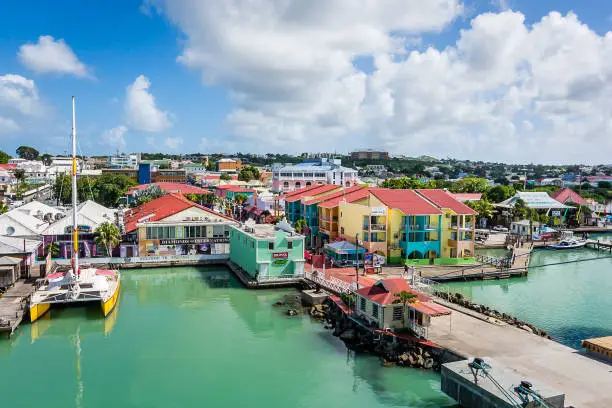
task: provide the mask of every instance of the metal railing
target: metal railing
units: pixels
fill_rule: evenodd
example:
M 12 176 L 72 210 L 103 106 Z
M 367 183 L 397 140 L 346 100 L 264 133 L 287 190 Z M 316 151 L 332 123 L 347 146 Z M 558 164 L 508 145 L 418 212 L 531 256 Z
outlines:
M 279 281 L 297 280 L 303 278 L 305 274 L 306 273 L 301 273 L 303 274 L 294 274 L 272 275 L 267 275 L 263 276 L 259 275 L 257 280 L 260 282 Z
M 386 225 L 384 224 L 371 224 L 370 226 L 370 230 L 373 231 L 386 231 Z
M 315 271 L 313 273 L 305 272 L 304 274 L 304 278 L 323 287 L 324 288 L 336 293 L 342 294 L 345 293 L 352 293 L 355 289 L 356 285 L 345 282 L 334 277 L 330 277 L 329 279 L 326 279 L 324 273 Z
M 476 261 L 481 263 L 490 265 L 495 267 L 499 269 L 506 269 L 510 267 L 512 263 L 512 257 L 497 258 L 493 257 L 485 256 L 476 254 L 475 257 Z
M 426 327 L 419 325 L 417 322 L 413 321 L 408 321 L 408 327 L 419 336 L 423 338 L 427 339 L 428 335 L 428 331 Z

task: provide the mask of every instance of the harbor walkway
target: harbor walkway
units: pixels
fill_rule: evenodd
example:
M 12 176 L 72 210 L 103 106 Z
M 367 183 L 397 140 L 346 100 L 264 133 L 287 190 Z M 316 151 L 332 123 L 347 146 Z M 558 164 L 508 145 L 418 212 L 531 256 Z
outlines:
M 449 332 L 448 325 L 432 325 L 429 329 L 429 339 L 452 352 L 467 359 L 474 357 L 492 358 L 500 363 L 517 371 L 524 379 L 533 383 L 536 390 L 541 382 L 566 393 L 566 406 L 572 405 L 577 408 L 591 408 L 612 407 L 612 366 L 588 357 L 575 350 L 555 342 L 510 325 L 489 323 L 486 316 L 479 317 L 455 311 L 452 315 L 452 324 Z
M 27 308 L 25 304 L 25 300 L 35 289 L 34 285 L 23 280 L 19 280 L 6 292 L 0 297 L 0 332 L 8 332 L 9 336 L 10 337 L 22 321 L 26 314 Z

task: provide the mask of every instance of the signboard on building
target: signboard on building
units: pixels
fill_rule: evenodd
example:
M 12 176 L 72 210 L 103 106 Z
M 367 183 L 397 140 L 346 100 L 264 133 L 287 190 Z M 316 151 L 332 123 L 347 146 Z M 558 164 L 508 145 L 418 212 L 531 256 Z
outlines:
M 223 243 L 230 243 L 229 238 L 190 238 L 186 239 L 160 239 L 160 245 L 173 245 L 194 244 L 200 244 Z
M 273 255 L 273 259 L 288 259 L 288 252 L 276 252 L 271 255 Z
M 386 207 L 372 207 L 371 211 L 371 215 L 374 216 L 379 216 L 386 215 Z
M 91 226 L 87 225 L 78 225 L 77 228 L 79 233 L 90 233 L 91 231 Z M 64 230 L 64 233 L 67 234 L 71 234 L 72 232 L 72 226 L 66 226 Z
M 555 210 L 557 211 L 551 211 L 551 215 L 554 216 L 561 216 L 561 211 Z

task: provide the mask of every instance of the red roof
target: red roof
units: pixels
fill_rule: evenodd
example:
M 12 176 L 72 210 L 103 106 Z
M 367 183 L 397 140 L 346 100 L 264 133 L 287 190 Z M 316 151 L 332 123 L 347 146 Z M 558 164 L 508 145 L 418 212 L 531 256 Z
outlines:
M 328 184 L 324 184 L 322 185 L 318 185 L 314 188 L 291 196 L 292 197 L 285 198 L 285 202 L 294 202 L 300 200 L 305 197 L 311 197 L 317 195 L 324 194 L 333 190 L 341 188 L 342 187 L 338 185 Z
M 362 189 L 357 189 L 351 192 L 347 192 L 345 193 L 341 192 L 330 195 L 324 197 L 326 200 L 318 204 L 318 207 L 323 208 L 334 208 L 338 206 L 343 200 L 349 203 L 368 197 L 372 189 L 370 188 L 360 188 Z
M 316 184 L 309 186 L 283 194 L 278 196 L 277 199 L 286 199 L 294 196 L 295 195 L 303 194 L 304 193 L 315 189 L 321 186 L 322 185 Z M 324 185 L 326 184 L 321 184 Z
M 419 189 L 417 192 L 436 205 L 441 208 L 449 209 L 459 215 L 477 215 L 478 213 L 474 210 L 456 199 L 449 193 L 447 191 L 439 189 Z
M 551 197 L 562 204 L 564 204 L 569 201 L 581 205 L 588 205 L 587 201 L 578 194 L 569 188 L 565 188 L 556 191 L 550 194 Z
M 432 300 L 429 297 L 412 289 L 405 279 L 401 278 L 387 278 L 389 279 L 380 280 L 371 286 L 358 289 L 356 292 L 360 295 L 367 298 L 380 305 L 389 305 L 394 303 L 397 299 L 396 294 L 404 291 L 415 294 L 419 302 L 426 302 Z
M 17 164 L 0 164 L 0 169 L 5 170 L 13 170 L 17 168 Z
M 148 221 L 149 222 L 160 221 L 172 215 L 176 214 L 189 208 L 196 207 L 213 215 L 219 217 L 229 220 L 233 220 L 226 216 L 190 201 L 180 194 L 171 193 L 166 195 L 134 208 L 126 211 L 124 217 L 125 230 L 128 233 L 136 230 L 138 222 Z
M 406 215 L 439 215 L 444 214 L 439 209 L 417 194 L 414 190 L 404 189 L 372 189 L 372 194 L 388 207 L 394 209 L 398 209 Z
M 357 185 L 346 188 L 344 188 L 340 191 L 336 192 L 310 199 L 305 201 L 304 204 L 308 205 L 315 204 L 335 198 L 344 196 L 345 195 L 363 189 L 364 187 Z
M 210 194 L 211 192 L 205 189 L 195 186 L 183 183 L 165 182 L 158 182 L 154 183 L 148 184 L 143 184 L 136 186 L 131 187 L 128 191 L 126 195 L 132 195 L 136 191 L 145 189 L 150 186 L 155 185 L 159 187 L 163 191 L 169 193 L 192 194 Z
M 257 192 L 253 189 L 250 189 L 239 186 L 233 185 L 220 185 L 215 187 L 216 189 L 221 190 L 225 190 L 237 193 L 246 193 L 250 192 L 253 193 Z

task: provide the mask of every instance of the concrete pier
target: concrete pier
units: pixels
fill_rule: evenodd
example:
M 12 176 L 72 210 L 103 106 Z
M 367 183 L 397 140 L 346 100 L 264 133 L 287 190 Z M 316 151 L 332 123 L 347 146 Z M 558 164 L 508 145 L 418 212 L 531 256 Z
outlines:
M 429 340 L 466 359 L 477 357 L 488 357 L 513 370 L 519 376 L 535 385 L 544 384 L 566 394 L 565 404 L 580 408 L 593 408 L 612 407 L 612 366 L 588 357 L 576 350 L 510 325 L 502 325 L 487 322 L 486 315 L 481 319 L 459 312 L 453 312 L 450 330 L 447 325 L 432 325 L 429 329 Z

